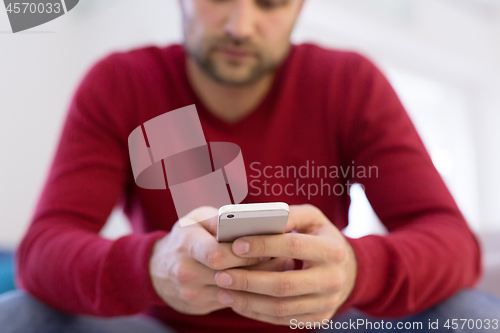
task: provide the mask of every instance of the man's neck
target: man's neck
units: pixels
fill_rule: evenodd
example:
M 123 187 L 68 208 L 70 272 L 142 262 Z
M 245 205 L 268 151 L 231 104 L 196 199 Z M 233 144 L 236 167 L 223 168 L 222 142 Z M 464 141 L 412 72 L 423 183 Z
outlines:
M 236 122 L 248 115 L 255 109 L 264 98 L 271 87 L 274 75 L 273 73 L 268 74 L 252 85 L 241 87 L 230 86 L 221 84 L 217 82 L 204 73 L 192 58 L 188 56 L 186 61 L 188 78 L 195 92 L 210 111 L 217 117 L 227 122 Z

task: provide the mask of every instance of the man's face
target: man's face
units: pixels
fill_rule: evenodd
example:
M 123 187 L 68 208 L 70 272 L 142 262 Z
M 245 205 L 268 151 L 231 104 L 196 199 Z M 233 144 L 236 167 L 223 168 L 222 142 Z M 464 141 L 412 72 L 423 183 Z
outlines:
M 185 47 L 188 53 L 205 72 L 215 80 L 226 85 L 241 86 L 247 85 L 255 82 L 263 76 L 276 68 L 286 56 L 290 47 L 289 38 L 296 20 L 300 12 L 304 0 L 180 0 L 183 14 L 184 25 Z

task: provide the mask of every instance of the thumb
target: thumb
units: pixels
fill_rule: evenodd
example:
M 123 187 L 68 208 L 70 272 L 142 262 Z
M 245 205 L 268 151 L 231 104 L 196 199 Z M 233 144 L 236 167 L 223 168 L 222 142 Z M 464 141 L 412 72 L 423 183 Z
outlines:
M 202 221 L 198 223 L 198 224 L 204 228 L 215 237 L 217 233 L 218 217 L 218 212 L 217 210 L 217 215 L 213 216 Z

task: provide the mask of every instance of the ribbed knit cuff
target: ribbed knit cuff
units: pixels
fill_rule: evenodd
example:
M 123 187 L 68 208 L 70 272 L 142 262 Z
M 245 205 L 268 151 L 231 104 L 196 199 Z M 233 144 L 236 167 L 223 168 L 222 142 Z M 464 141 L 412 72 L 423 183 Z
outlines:
M 109 280 L 104 285 L 109 283 L 116 298 L 120 300 L 123 308 L 121 309 L 115 309 L 121 312 L 137 312 L 142 311 L 153 305 L 165 305 L 165 303 L 157 294 L 152 284 L 149 271 L 149 263 L 153 247 L 156 241 L 168 234 L 166 231 L 156 231 L 148 234 L 134 234 L 125 236 L 118 239 L 114 243 L 106 261 L 105 270 L 109 273 L 102 275 Z
M 355 285 L 350 295 L 337 312 L 345 311 L 352 307 L 360 307 L 374 301 L 382 295 L 388 280 L 387 275 L 389 271 L 390 258 L 388 252 L 385 248 L 382 236 L 371 235 L 356 239 L 345 237 L 353 248 L 357 262 L 357 275 Z

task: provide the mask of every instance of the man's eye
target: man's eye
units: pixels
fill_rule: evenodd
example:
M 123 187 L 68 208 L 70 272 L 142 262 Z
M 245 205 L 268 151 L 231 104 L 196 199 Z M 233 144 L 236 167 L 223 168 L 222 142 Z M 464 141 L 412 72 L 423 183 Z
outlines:
M 257 5 L 262 8 L 265 9 L 271 9 L 287 5 L 290 1 L 291 0 L 256 0 Z

